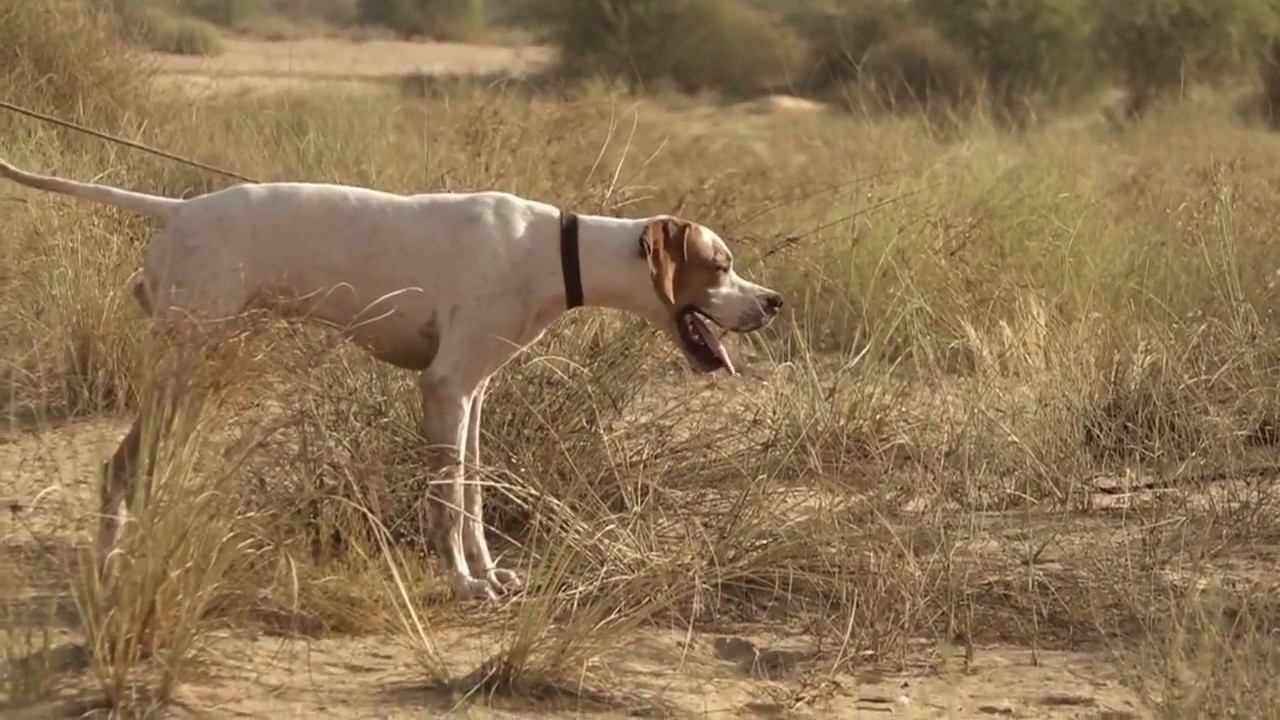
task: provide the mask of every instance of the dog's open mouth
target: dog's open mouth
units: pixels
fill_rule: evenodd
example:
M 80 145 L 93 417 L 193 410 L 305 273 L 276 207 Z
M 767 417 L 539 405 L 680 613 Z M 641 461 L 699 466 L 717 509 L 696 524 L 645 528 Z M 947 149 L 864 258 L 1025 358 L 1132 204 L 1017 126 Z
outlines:
M 726 370 L 731 374 L 737 373 L 724 347 L 707 323 L 702 314 L 692 307 L 685 307 L 676 313 L 675 320 L 678 335 L 685 351 L 698 369 L 704 372 L 712 372 L 722 369 Z

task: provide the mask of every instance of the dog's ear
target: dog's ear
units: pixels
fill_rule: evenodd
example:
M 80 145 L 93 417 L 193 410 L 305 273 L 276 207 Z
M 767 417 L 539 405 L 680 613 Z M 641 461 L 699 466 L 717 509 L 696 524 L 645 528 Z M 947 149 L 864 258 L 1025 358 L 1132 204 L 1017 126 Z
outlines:
M 647 261 L 652 281 L 655 291 L 669 308 L 676 304 L 676 280 L 679 269 L 688 259 L 688 244 L 693 223 L 669 217 L 660 217 L 649 221 L 640 235 L 640 253 Z

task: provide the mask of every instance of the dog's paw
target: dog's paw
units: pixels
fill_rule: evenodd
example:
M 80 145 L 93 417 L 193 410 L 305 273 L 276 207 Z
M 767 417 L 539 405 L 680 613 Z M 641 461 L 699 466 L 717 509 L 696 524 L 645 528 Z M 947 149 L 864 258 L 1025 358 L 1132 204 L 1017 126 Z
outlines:
M 492 588 L 501 594 L 513 594 L 523 590 L 524 584 L 519 575 L 515 572 L 507 569 L 499 568 L 494 568 L 488 572 L 487 577 L 488 582 Z
M 456 597 L 461 600 L 471 600 L 494 601 L 498 600 L 498 594 L 488 580 L 482 579 L 476 579 L 466 575 L 457 574 L 453 578 L 453 586 Z

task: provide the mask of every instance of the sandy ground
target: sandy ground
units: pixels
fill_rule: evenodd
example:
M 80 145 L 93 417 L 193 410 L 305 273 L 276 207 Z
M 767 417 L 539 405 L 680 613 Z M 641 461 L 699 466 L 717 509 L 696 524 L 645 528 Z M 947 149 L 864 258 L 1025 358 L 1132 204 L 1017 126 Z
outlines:
M 551 58 L 550 50 L 542 47 L 494 47 L 456 43 L 415 43 L 386 40 L 352 41 L 324 38 L 291 41 L 273 42 L 244 39 L 228 39 L 226 52 L 213 58 L 150 53 L 147 59 L 159 69 L 162 80 L 198 90 L 274 89 L 322 82 L 357 87 L 372 80 L 392 80 L 408 74 L 440 75 L 463 74 L 487 74 L 521 75 L 545 65 Z
M 524 73 L 546 63 L 551 57 L 548 49 L 540 47 L 496 47 L 444 42 L 416 43 L 382 40 L 356 42 L 334 39 L 317 38 L 292 41 L 272 42 L 229 38 L 226 53 L 213 57 L 204 57 L 152 54 L 152 58 L 165 72 L 179 74 L 234 76 L 305 76 L 321 78 L 346 77 L 380 77 L 409 72 L 452 74 Z

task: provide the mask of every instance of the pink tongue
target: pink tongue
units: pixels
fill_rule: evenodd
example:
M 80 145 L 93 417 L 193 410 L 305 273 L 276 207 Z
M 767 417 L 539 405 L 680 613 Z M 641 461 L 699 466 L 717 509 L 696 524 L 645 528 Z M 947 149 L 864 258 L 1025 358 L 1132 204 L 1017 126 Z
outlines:
M 700 337 L 705 341 L 707 345 L 722 362 L 727 372 L 731 375 L 737 375 L 736 370 L 726 350 L 720 341 L 701 318 L 694 315 L 692 320 Z

